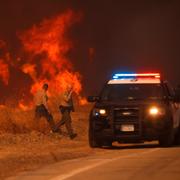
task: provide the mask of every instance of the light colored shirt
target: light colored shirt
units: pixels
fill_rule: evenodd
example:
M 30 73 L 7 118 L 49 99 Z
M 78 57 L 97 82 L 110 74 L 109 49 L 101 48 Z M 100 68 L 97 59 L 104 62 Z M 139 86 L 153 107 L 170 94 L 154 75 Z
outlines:
M 43 105 L 48 109 L 47 103 L 48 97 L 46 91 L 42 89 L 42 90 L 37 91 L 36 95 L 35 93 L 34 101 L 36 106 Z
M 73 106 L 72 93 L 73 92 L 64 91 L 66 92 L 62 93 L 61 97 L 61 101 L 60 105 L 67 107 L 69 107 Z

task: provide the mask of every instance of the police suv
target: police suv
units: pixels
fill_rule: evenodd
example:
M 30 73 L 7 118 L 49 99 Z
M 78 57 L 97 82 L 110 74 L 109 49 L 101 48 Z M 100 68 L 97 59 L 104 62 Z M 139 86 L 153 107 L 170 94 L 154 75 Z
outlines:
M 167 81 L 162 80 L 159 73 L 148 73 L 144 74 L 115 74 L 111 80 L 106 83 L 99 96 L 88 96 L 88 102 L 96 102 L 90 113 L 89 124 L 89 143 L 91 147 L 111 146 L 114 141 L 125 143 L 136 143 L 140 142 L 158 140 L 161 146 L 169 146 L 180 142 L 180 111 L 179 100 L 176 98 L 173 90 Z

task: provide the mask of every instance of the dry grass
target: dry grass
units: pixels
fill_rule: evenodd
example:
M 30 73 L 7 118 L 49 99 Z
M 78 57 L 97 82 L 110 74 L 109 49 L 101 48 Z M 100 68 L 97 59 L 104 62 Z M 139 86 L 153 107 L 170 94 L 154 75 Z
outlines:
M 30 170 L 36 169 L 48 164 L 63 160 L 68 159 L 76 158 L 89 155 L 95 152 L 88 146 L 87 132 L 88 126 L 88 116 L 91 106 L 90 104 L 86 106 L 76 106 L 76 112 L 72 113 L 73 126 L 75 131 L 79 135 L 73 140 L 69 139 L 66 133 L 66 129 L 62 128 L 64 136 L 49 133 L 49 126 L 45 119 L 40 120 L 38 129 L 36 129 L 36 124 L 37 124 L 34 120 L 34 110 L 23 111 L 18 109 L 14 109 L 6 107 L 0 107 L 0 120 L 1 124 L 0 129 L 0 179 L 13 175 L 21 171 Z M 51 109 L 52 113 L 57 123 L 60 118 L 60 114 L 57 108 Z
M 34 117 L 34 109 L 24 111 L 20 109 L 10 108 L 5 106 L 1 106 L 3 107 L 0 107 L 0 124 L 1 122 L 0 131 L 2 133 L 27 133 L 36 130 L 45 133 L 49 132 L 49 126 L 46 120 L 47 119 L 41 118 L 38 122 Z M 90 109 L 91 105 L 87 105 L 85 106 L 76 106 L 76 112 L 72 113 L 72 117 L 73 121 L 76 125 L 76 129 L 79 129 L 79 124 L 82 124 L 84 120 L 86 125 L 88 113 Z M 50 107 L 51 112 L 54 118 L 55 122 L 59 121 L 61 117 L 61 115 L 58 109 L 57 103 L 54 102 Z
M 0 112 L 0 120 L 1 124 L 0 129 L 1 132 L 18 133 L 23 133 L 28 132 L 33 129 L 33 111 L 24 111 L 16 109 L 14 109 L 6 107 L 1 107 Z

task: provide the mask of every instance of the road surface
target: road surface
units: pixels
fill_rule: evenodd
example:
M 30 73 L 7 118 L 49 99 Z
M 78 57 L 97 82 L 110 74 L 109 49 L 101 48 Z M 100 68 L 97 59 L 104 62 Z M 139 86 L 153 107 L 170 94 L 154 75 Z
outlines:
M 103 152 L 96 155 L 78 159 L 70 160 L 54 164 L 34 172 L 29 172 L 23 173 L 17 177 L 9 178 L 11 180 L 20 180 L 18 179 L 27 180 L 97 180 L 143 180 L 147 179 L 166 180 L 180 180 L 180 147 L 165 148 L 161 148 L 154 144 L 147 144 L 143 145 L 127 145 L 115 147 L 111 149 L 105 149 Z

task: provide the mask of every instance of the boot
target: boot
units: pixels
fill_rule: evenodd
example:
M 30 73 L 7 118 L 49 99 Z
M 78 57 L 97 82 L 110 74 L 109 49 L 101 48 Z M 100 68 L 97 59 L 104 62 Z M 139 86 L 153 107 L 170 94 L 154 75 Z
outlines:
M 75 138 L 77 135 L 78 134 L 74 133 L 69 136 L 71 140 Z

